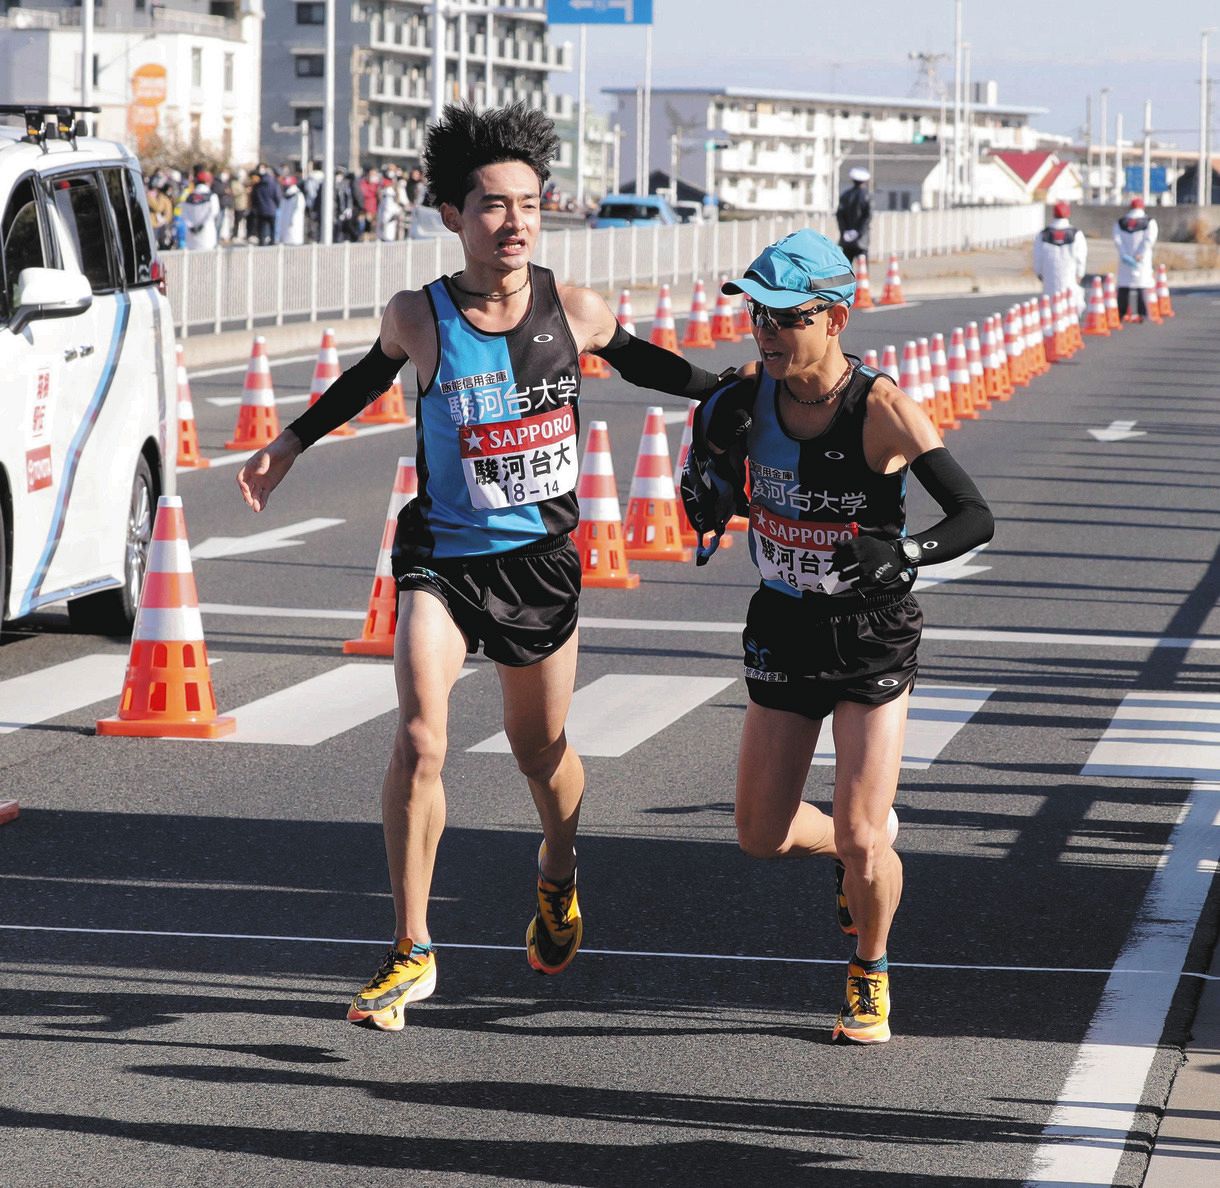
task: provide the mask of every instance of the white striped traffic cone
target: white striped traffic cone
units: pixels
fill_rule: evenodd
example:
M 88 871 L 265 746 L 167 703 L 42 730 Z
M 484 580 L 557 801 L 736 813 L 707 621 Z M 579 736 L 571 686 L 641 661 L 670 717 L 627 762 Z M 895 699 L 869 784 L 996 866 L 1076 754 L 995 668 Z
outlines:
M 634 321 L 629 290 L 624 288 L 620 293 L 616 318 L 619 325 L 629 334 L 636 335 L 637 331 Z
M 682 474 L 693 440 L 693 424 L 699 401 L 690 401 L 677 456 L 673 477 L 674 488 L 680 491 Z M 689 521 L 682 498 L 677 499 L 677 508 L 682 544 L 691 548 L 699 544 L 698 537 Z M 728 548 L 732 547 L 732 539 L 727 532 L 721 537 L 720 548 Z
M 328 328 L 324 331 L 311 383 L 308 405 L 312 406 L 340 376 L 341 370 L 335 342 L 333 329 Z M 331 436 L 345 437 L 354 436 L 357 430 L 349 423 L 345 423 L 330 432 Z
M 673 480 L 664 421 L 664 410 L 659 405 L 648 408 L 630 490 L 625 525 L 626 555 L 631 560 L 689 561 L 692 553 L 682 545 L 677 508 L 678 500 Z
M 581 558 L 582 587 L 632 589 L 640 584 L 639 576 L 631 572 L 625 551 L 624 536 L 606 422 L 601 421 L 590 422 L 585 452 L 577 484 L 579 520 L 573 539 Z
M 225 449 L 236 450 L 258 449 L 268 444 L 278 435 L 280 428 L 265 340 L 262 336 L 256 336 L 243 385 L 242 401 L 237 420 L 233 439 L 225 443 Z
M 200 455 L 197 428 L 187 373 L 184 362 L 184 349 L 178 343 L 175 348 L 176 356 L 178 435 L 177 467 L 207 468 L 211 463 Z

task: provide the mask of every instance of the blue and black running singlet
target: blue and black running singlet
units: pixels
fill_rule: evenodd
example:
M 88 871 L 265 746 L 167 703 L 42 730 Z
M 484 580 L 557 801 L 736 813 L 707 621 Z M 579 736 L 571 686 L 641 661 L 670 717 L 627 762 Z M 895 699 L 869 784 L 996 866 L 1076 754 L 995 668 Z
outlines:
M 862 442 L 867 396 L 878 373 L 869 368 L 857 367 L 826 430 L 814 438 L 799 440 L 785 432 L 777 402 L 779 384 L 765 373 L 761 374 L 748 441 L 750 484 L 750 550 L 765 587 L 793 596 L 819 595 L 857 599 L 852 586 L 830 571 L 830 560 L 839 541 L 854 534 L 896 538 L 905 533 L 905 500 L 906 468 L 883 476 L 868 466 Z
M 435 375 L 417 399 L 417 450 L 418 496 L 400 512 L 395 553 L 409 562 L 504 553 L 564 535 L 575 529 L 579 516 L 577 495 L 579 365 L 578 352 L 549 270 L 530 264 L 531 300 L 528 313 L 516 327 L 500 334 L 478 330 L 457 307 L 443 277 L 426 286 L 438 334 L 439 359 Z

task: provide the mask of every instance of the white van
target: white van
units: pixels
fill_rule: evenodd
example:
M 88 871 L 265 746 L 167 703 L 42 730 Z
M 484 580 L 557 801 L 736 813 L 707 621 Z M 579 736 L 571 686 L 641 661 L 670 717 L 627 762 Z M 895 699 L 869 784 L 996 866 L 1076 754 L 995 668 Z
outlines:
M 66 600 L 73 628 L 107 634 L 129 634 L 138 604 L 158 496 L 173 494 L 177 443 L 176 376 L 173 329 L 138 161 L 123 145 L 84 136 L 76 107 L 0 106 L 0 621 Z

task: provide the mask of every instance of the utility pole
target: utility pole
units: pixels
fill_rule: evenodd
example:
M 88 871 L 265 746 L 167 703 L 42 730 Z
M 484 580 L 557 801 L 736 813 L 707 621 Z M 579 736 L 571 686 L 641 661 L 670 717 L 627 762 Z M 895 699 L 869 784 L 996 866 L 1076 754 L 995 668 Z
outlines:
M 1150 183 L 1151 157 L 1152 105 L 1150 100 L 1145 100 L 1144 116 L 1143 159 L 1142 167 L 1143 177 L 1142 195 L 1146 208 L 1149 203 L 1151 194 Z
M 92 106 L 93 70 L 94 0 L 81 0 L 82 58 L 80 95 L 82 107 Z
M 1098 202 L 1104 204 L 1107 200 L 1107 179 L 1106 158 L 1108 135 L 1108 97 L 1110 93 L 1110 87 L 1102 87 L 1100 94 L 1100 133 Z
M 653 26 L 650 22 L 645 29 L 645 65 L 643 95 L 644 106 L 642 128 L 643 194 L 651 193 L 650 178 L 650 128 L 652 77 L 653 37 Z
M 1123 119 L 1122 112 L 1116 114 L 1115 121 L 1114 180 L 1113 199 L 1115 203 L 1121 205 L 1124 186 L 1122 150 Z
M 335 0 L 324 0 L 324 94 L 323 117 L 323 169 L 324 175 L 321 197 L 320 222 L 320 235 L 322 244 L 331 244 L 333 240 L 335 184 L 335 149 L 334 138 L 335 94 L 335 23 L 336 17 Z
M 1210 178 L 1211 171 L 1208 128 L 1209 103 L 1208 56 L 1208 36 L 1215 29 L 1210 27 L 1201 30 L 1200 112 L 1200 143 L 1198 169 L 1197 204 L 1202 215 L 1210 202 Z
M 586 157 L 587 115 L 586 86 L 587 35 L 587 26 L 582 24 L 579 29 L 578 95 L 575 158 L 576 183 L 575 188 L 575 200 L 578 210 L 583 211 L 585 206 L 585 179 Z
M 348 168 L 352 173 L 360 168 L 360 137 L 362 125 L 367 116 L 368 110 L 367 102 L 361 98 L 361 79 L 367 66 L 368 52 L 365 48 L 354 46 L 351 53 L 351 87 L 349 121 L 349 147 Z
M 446 63 L 446 0 L 432 0 L 431 10 L 432 26 L 432 92 L 431 119 L 433 123 L 439 122 L 445 102 Z
M 962 0 L 955 0 L 954 63 L 954 110 L 953 117 L 952 196 L 954 205 L 959 204 L 961 197 L 962 148 L 963 78 L 962 11 Z

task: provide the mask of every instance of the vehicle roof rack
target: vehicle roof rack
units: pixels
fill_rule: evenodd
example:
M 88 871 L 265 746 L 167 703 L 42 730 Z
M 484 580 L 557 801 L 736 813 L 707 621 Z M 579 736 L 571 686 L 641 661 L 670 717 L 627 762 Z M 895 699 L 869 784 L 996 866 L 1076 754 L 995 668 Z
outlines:
M 75 104 L 47 104 L 28 103 L 0 105 L 0 115 L 22 115 L 25 121 L 26 134 L 22 139 L 46 148 L 46 141 L 52 139 L 69 140 L 75 148 L 76 137 L 88 135 L 88 128 L 84 119 L 80 118 L 82 113 L 100 113 L 100 107 Z

